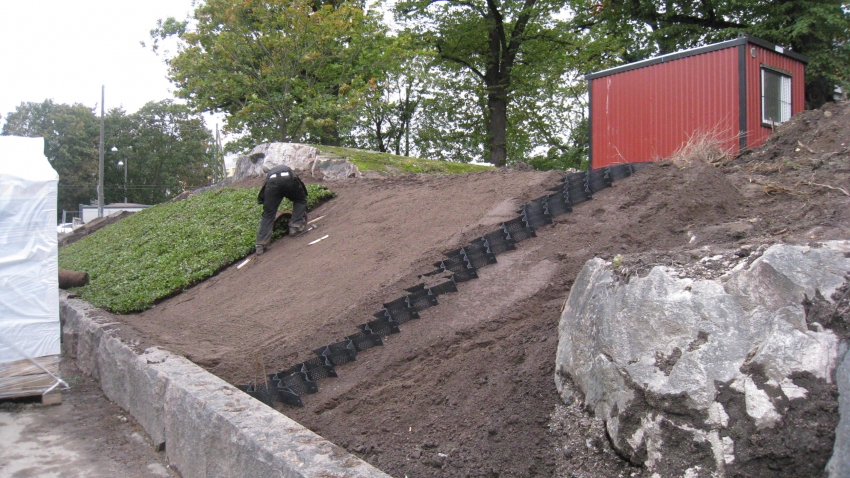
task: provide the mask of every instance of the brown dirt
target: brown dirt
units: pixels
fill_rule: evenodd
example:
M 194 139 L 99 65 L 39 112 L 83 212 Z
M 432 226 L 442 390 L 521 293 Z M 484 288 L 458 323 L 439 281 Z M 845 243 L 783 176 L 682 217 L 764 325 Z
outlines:
M 663 162 L 651 165 L 545 226 L 513 251 L 498 255 L 498 263 L 479 270 L 479 279 L 459 284 L 459 292 L 438 297 L 440 305 L 421 312 L 421 320 L 408 322 L 382 346 L 359 354 L 355 362 L 338 367 L 339 377 L 320 380 L 318 394 L 304 396 L 305 408 L 283 407 L 282 412 L 396 477 L 525 476 L 649 476 L 643 469 L 629 466 L 611 450 L 600 423 L 587 415 L 578 401 L 564 406 L 556 392 L 553 380 L 558 318 L 575 276 L 587 259 L 625 254 L 681 254 L 694 258 L 731 250 L 756 250 L 760 245 L 850 238 L 850 105 L 844 103 L 798 114 L 763 146 L 717 168 L 700 162 L 682 165 Z M 140 348 L 156 344 L 182 354 L 233 384 L 242 384 L 312 357 L 311 350 L 355 333 L 384 303 L 400 297 L 447 252 L 495 229 L 497 224 L 516 216 L 517 207 L 559 184 L 559 173 L 509 170 L 456 176 L 407 176 L 384 180 L 347 180 L 328 184 L 339 196 L 311 213 L 310 218 L 324 217 L 312 233 L 275 242 L 268 252 L 239 269 L 235 266 L 142 314 L 115 317 L 127 325 L 122 333 Z M 313 245 L 307 244 L 326 235 L 327 239 Z

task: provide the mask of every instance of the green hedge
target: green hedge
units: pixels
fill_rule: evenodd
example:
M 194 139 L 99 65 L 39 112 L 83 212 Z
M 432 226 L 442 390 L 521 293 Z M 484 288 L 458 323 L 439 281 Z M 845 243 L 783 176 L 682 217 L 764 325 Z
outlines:
M 158 300 L 171 295 L 207 278 L 223 267 L 250 254 L 253 250 L 262 207 L 256 203 L 258 188 L 238 189 L 223 188 L 202 193 L 181 201 L 157 205 L 136 213 L 59 250 L 59 267 L 63 269 L 89 272 L 90 284 L 74 290 L 92 305 L 120 313 L 143 311 L 149 308 Z M 325 187 L 311 184 L 308 188 L 308 210 L 336 195 Z M 291 209 L 291 202 L 284 200 L 280 209 Z

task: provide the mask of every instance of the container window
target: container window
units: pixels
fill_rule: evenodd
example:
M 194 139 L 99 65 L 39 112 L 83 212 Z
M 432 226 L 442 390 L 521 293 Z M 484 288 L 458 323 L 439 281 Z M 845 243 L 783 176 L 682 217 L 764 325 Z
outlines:
M 778 125 L 790 119 L 791 115 L 791 77 L 776 71 L 762 67 L 761 72 L 762 106 L 762 123 L 769 126 Z

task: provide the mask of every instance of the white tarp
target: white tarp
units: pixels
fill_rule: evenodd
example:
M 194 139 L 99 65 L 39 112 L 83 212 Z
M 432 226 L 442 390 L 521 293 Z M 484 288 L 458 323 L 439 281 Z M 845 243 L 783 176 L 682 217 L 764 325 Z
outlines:
M 0 136 L 0 363 L 60 354 L 60 335 L 58 289 L 57 196 L 58 175 L 45 157 L 43 139 Z

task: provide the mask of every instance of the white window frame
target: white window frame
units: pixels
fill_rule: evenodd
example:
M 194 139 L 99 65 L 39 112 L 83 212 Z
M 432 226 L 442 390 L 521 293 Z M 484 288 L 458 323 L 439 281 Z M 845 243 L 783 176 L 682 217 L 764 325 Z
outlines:
M 792 76 L 787 72 L 762 65 L 760 73 L 761 87 L 761 121 L 763 126 L 770 127 L 783 123 L 789 120 L 792 114 L 792 104 L 791 100 L 792 84 Z M 777 87 L 780 91 L 768 91 Z M 777 83 L 775 79 L 779 80 Z

